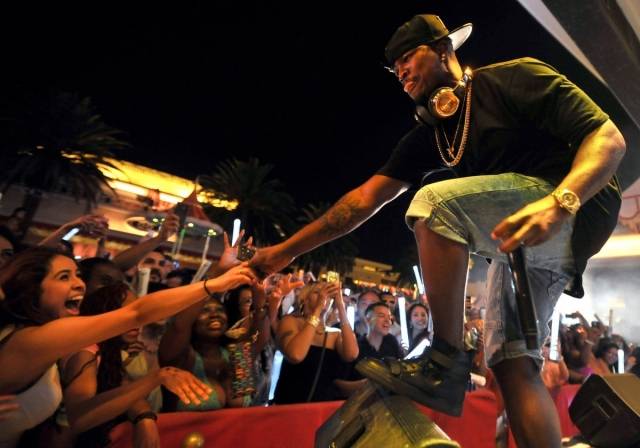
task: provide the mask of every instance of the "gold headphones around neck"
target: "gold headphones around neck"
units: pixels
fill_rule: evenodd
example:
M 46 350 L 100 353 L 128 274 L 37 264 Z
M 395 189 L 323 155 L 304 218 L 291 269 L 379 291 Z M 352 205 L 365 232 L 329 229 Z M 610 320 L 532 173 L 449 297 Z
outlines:
M 438 88 L 429 95 L 428 99 L 417 104 L 415 114 L 416 120 L 424 124 L 434 125 L 441 121 L 454 115 L 458 110 L 467 85 L 472 80 L 472 74 L 471 70 L 466 68 L 462 77 L 457 83 L 455 87 L 442 87 Z

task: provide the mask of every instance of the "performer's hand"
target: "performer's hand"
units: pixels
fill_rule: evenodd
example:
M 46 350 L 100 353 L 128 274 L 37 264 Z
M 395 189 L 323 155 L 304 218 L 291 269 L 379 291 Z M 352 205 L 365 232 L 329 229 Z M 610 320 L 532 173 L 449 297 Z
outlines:
M 491 235 L 493 239 L 499 239 L 503 241 L 498 250 L 505 253 L 513 251 L 520 245 L 533 246 L 543 243 L 559 232 L 564 221 L 572 216 L 568 211 L 560 207 L 557 202 L 552 196 L 549 195 L 528 205 L 501 221 L 493 230 Z
M 238 253 L 238 249 L 241 244 L 245 231 L 243 228 L 239 233 L 238 237 L 235 243 L 231 245 L 228 235 L 226 231 L 223 234 L 223 238 L 224 248 L 219 261 L 217 269 L 221 272 L 225 272 L 231 268 L 241 263 L 241 261 L 237 259 Z M 250 237 L 247 243 L 250 247 L 252 244 L 252 237 Z
M 281 271 L 295 259 L 284 252 L 282 244 L 272 246 L 258 249 L 256 253 L 249 262 L 250 267 L 257 269 L 261 273 L 266 274 L 270 274 Z

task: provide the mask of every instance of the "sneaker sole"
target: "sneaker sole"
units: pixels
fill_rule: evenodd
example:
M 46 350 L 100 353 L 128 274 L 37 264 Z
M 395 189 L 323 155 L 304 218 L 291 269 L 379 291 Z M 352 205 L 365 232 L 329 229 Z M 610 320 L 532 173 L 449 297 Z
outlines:
M 358 363 L 355 368 L 359 373 L 390 391 L 409 398 L 434 410 L 440 412 L 456 417 L 462 416 L 462 404 L 453 407 L 451 401 L 425 394 L 422 390 L 404 382 L 393 375 L 385 368 L 377 368 L 365 363 Z

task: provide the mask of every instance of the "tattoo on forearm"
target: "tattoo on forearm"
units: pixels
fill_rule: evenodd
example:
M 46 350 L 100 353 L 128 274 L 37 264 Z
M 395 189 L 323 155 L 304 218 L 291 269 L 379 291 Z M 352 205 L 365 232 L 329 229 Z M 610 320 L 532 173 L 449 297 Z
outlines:
M 347 231 L 352 229 L 355 224 L 359 223 L 361 219 L 366 215 L 363 212 L 360 199 L 345 195 L 322 216 L 323 229 L 324 233 L 332 236 L 339 235 Z

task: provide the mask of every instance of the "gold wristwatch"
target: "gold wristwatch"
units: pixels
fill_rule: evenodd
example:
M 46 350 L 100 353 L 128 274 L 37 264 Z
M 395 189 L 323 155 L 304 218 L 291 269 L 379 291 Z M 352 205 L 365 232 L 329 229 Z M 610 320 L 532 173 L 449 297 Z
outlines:
M 552 195 L 558 203 L 559 205 L 573 215 L 575 215 L 579 209 L 581 205 L 580 199 L 574 192 L 570 190 L 565 188 L 560 190 L 553 190 Z

